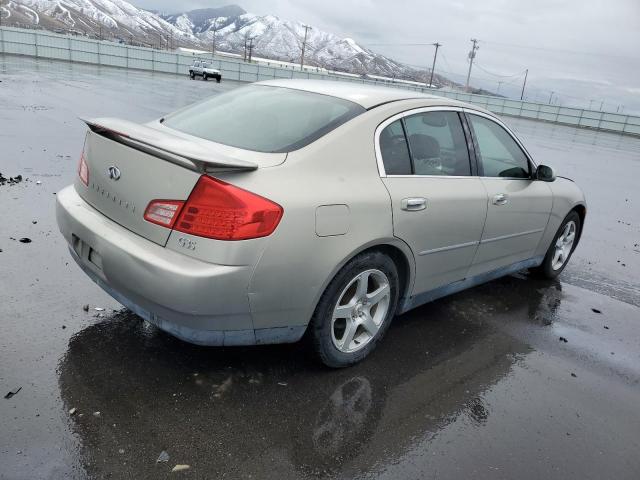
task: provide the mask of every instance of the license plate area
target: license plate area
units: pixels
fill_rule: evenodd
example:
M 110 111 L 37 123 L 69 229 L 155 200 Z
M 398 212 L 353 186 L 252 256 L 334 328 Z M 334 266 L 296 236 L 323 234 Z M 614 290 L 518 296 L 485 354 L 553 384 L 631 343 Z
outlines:
M 102 258 L 98 251 L 92 247 L 75 234 L 72 234 L 72 247 L 75 253 L 82 259 L 90 263 L 95 267 L 102 270 Z

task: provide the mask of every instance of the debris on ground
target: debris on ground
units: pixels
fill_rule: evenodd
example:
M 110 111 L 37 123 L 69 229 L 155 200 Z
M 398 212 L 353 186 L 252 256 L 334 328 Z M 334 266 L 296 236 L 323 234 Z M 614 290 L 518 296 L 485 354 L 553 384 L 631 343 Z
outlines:
M 170 458 L 169 453 L 163 450 L 159 455 L 156 461 L 156 463 L 167 462 Z
M 609 328 L 606 324 L 603 328 L 608 330 Z
M 124 454 L 125 452 L 125 450 L 121 448 L 121 449 L 118 450 L 119 454 Z
M 599 314 L 603 313 L 601 311 L 601 310 L 594 308 L 590 309 L 592 310 L 592 312 Z
M 32 223 L 33 224 L 37 224 L 37 220 L 33 220 Z
M 575 378 L 578 376 L 576 374 L 572 372 L 571 375 L 571 376 Z
M 101 413 L 100 411 L 97 411 L 93 413 L 93 416 L 96 417 L 100 417 Z
M 566 343 L 568 343 L 568 340 L 564 337 L 560 336 L 562 337 L 559 337 L 559 341 Z
M 21 182 L 23 179 L 22 175 L 18 175 L 14 177 L 8 177 L 10 178 L 4 177 L 1 172 L 0 174 L 0 186 L 5 185 L 3 184 L 8 183 L 10 185 L 16 184 Z
M 177 472 L 187 470 L 191 467 L 190 466 L 186 464 L 177 464 L 173 467 L 172 472 Z
M 85 312 L 88 312 L 89 310 L 89 306 L 90 305 L 86 304 L 82 307 Z
M 31 243 L 32 241 L 31 239 L 27 237 L 24 237 L 19 239 L 19 242 L 24 243 Z
M 77 408 L 74 407 L 70 409 L 68 413 L 70 414 L 68 415 L 73 415 L 77 412 Z
M 36 180 L 36 185 L 41 185 L 42 182 L 39 180 L 37 182 Z
M 9 391 L 4 397 L 5 399 L 9 399 L 16 395 L 22 388 L 23 387 L 18 387 L 14 389 Z
M 286 386 L 289 385 L 285 382 L 278 382 L 277 384 L 280 386 Z
M 105 310 L 105 308 L 101 307 L 95 307 L 94 310 L 100 312 Z

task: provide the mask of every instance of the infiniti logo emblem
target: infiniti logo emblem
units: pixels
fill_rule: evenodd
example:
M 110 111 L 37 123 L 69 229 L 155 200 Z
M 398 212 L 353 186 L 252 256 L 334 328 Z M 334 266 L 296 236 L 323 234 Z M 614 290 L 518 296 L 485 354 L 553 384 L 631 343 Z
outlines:
M 110 166 L 107 170 L 107 174 L 109 178 L 115 181 L 119 180 L 121 176 L 121 173 L 118 167 L 114 166 Z

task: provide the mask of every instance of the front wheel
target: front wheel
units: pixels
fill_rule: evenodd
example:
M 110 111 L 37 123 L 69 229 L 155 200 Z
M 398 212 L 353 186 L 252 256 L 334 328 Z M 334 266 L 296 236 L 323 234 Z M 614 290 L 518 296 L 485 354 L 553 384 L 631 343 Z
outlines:
M 202 79 L 205 81 L 209 80 L 208 79 L 208 77 L 206 73 L 203 73 Z
M 353 259 L 338 272 L 325 291 L 316 308 L 309 328 L 315 352 L 325 365 L 335 368 L 350 366 L 362 360 L 369 354 L 384 335 L 394 317 L 399 295 L 399 284 L 397 267 L 392 259 L 380 252 L 373 251 L 361 254 Z
M 581 227 L 581 222 L 580 217 L 577 212 L 571 211 L 565 218 L 558 230 L 546 254 L 542 264 L 533 270 L 533 272 L 545 278 L 552 279 L 557 277 L 564 269 L 577 245 Z
M 189 74 L 190 79 L 193 80 L 195 79 L 195 75 L 193 71 L 190 71 Z

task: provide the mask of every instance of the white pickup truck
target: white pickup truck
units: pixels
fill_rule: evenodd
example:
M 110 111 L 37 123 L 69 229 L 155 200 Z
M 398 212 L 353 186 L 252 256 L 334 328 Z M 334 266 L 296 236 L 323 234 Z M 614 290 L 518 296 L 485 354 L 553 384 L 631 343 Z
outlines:
M 202 80 L 207 80 L 210 78 L 215 78 L 218 83 L 220 82 L 222 77 L 220 71 L 216 69 L 210 67 L 206 61 L 195 60 L 193 65 L 189 67 L 189 75 L 192 80 L 197 76 L 202 76 Z

